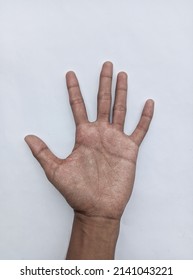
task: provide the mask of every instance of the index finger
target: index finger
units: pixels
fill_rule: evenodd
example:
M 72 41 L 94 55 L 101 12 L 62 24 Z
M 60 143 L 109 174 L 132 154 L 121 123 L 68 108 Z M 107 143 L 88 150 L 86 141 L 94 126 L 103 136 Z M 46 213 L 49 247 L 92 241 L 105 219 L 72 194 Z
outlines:
M 88 122 L 88 118 L 85 105 L 84 102 L 80 89 L 77 77 L 73 71 L 69 71 L 66 75 L 66 82 L 68 90 L 69 95 L 69 99 L 73 114 L 76 125 L 78 125 L 85 122 Z

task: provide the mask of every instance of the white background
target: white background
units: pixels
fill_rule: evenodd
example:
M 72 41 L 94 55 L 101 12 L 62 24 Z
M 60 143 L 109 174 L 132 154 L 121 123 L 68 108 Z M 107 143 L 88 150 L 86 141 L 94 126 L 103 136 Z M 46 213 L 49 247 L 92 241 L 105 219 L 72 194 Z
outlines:
M 75 127 L 69 103 L 64 76 L 67 71 L 72 70 L 77 73 L 90 120 L 94 121 L 96 117 L 96 100 L 99 74 L 104 61 L 109 60 L 114 63 L 114 82 L 119 71 L 126 71 L 129 76 L 128 110 L 125 128 L 126 133 L 131 133 L 139 119 L 145 100 L 151 97 L 155 102 L 155 114 L 149 132 L 140 148 L 134 192 L 121 220 L 121 229 L 116 251 L 116 259 L 193 259 L 193 141 L 193 50 L 193 2 L 189 0 L 101 0 L 97 1 L 59 0 L 0 0 L 0 259 L 64 259 L 70 236 L 73 212 L 60 194 L 47 180 L 42 169 L 32 155 L 23 138 L 28 134 L 38 135 L 44 140 L 56 155 L 62 158 L 67 157 L 73 148 Z

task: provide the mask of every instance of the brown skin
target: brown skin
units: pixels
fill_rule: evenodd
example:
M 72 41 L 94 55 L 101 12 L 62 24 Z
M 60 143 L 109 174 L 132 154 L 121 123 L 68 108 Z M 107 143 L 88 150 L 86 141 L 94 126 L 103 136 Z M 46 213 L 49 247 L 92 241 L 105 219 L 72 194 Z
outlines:
M 144 107 L 140 120 L 136 128 L 130 136 L 126 135 L 123 131 L 126 112 L 127 84 L 127 73 L 121 72 L 117 75 L 116 92 L 112 118 L 112 123 L 110 123 L 111 99 L 111 91 L 113 70 L 113 66 L 111 62 L 104 63 L 101 71 L 98 96 L 97 119 L 95 122 L 89 122 L 87 115 L 86 110 L 75 73 L 71 71 L 67 73 L 66 78 L 70 103 L 76 125 L 76 138 L 74 147 L 72 153 L 65 159 L 59 159 L 52 153 L 44 142 L 36 136 L 30 135 L 26 136 L 25 139 L 32 152 L 43 168 L 49 181 L 57 188 L 74 210 L 75 214 L 71 239 L 67 255 L 67 259 L 113 259 L 119 228 L 120 220 L 126 205 L 131 195 L 134 183 L 136 164 L 139 147 L 148 130 L 153 114 L 154 108 L 154 104 L 153 100 L 147 100 Z

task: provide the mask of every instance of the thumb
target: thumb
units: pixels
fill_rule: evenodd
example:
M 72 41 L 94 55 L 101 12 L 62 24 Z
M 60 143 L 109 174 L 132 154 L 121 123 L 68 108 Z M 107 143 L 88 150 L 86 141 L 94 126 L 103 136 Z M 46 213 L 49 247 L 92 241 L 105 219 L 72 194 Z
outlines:
M 25 138 L 25 140 L 31 151 L 33 155 L 38 161 L 44 170 L 48 179 L 52 179 L 55 172 L 55 171 L 61 162 L 61 159 L 57 158 L 50 150 L 44 142 L 38 137 L 34 135 L 27 135 Z

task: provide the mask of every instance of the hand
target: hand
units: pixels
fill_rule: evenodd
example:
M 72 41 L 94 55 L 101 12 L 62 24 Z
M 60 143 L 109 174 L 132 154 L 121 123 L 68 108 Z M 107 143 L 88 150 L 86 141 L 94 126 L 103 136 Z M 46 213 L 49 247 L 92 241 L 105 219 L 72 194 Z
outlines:
M 113 108 L 112 123 L 110 123 L 111 99 L 111 90 L 113 70 L 113 65 L 109 62 L 105 62 L 101 70 L 98 96 L 97 119 L 95 122 L 89 122 L 77 79 L 75 73 L 71 71 L 67 73 L 66 78 L 70 103 L 76 125 L 76 138 L 74 147 L 72 153 L 65 159 L 59 159 L 52 153 L 44 142 L 36 136 L 28 135 L 25 139 L 32 152 L 43 168 L 49 181 L 58 189 L 76 213 L 82 214 L 88 217 L 97 217 L 120 220 L 121 216 L 128 201 L 131 195 L 134 182 L 137 156 L 139 147 L 143 139 L 146 134 L 153 115 L 154 103 L 151 99 L 146 101 L 140 120 L 136 128 L 130 136 L 126 135 L 123 131 L 126 112 L 127 84 L 127 74 L 124 72 L 120 72 L 117 77 L 115 102 Z

